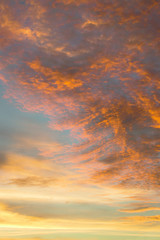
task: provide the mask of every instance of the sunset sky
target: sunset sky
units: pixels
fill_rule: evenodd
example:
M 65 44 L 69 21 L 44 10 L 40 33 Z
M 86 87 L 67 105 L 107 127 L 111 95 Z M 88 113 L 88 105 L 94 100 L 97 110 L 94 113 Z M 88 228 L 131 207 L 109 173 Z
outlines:
M 160 85 L 160 0 L 0 0 L 0 180 L 0 240 L 145 240 L 160 240 Z

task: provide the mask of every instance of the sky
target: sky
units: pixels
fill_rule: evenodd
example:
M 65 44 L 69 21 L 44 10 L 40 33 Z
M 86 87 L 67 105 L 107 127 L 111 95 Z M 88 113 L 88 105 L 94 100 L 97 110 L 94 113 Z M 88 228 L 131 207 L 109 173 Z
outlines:
M 160 84 L 160 0 L 22 0 L 0 0 L 0 239 L 7 240 L 158 240 L 160 236 Z

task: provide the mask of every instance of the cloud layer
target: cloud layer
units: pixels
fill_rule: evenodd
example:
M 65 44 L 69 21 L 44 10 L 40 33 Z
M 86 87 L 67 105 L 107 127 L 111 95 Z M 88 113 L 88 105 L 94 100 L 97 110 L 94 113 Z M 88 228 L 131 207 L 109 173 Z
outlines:
M 1 1 L 1 29 L 3 33 L 1 39 L 1 51 L 3 59 L 1 66 L 2 79 L 7 87 L 5 97 L 15 99 L 17 103 L 30 111 L 42 111 L 51 118 L 50 126 L 55 129 L 64 130 L 69 128 L 73 137 L 79 140 L 79 144 L 74 146 L 72 150 L 75 154 L 75 160 L 100 163 L 101 167 L 93 175 L 94 180 L 111 182 L 125 186 L 131 185 L 150 188 L 159 186 L 159 113 L 159 47 L 158 43 L 159 29 L 159 2 L 154 0 L 146 1 L 94 1 L 90 3 L 86 1 L 55 1 L 51 5 L 51 1 L 28 1 L 17 3 L 14 10 L 11 1 Z
M 115 214 L 121 214 L 122 218 L 118 218 L 118 223 L 123 225 L 127 221 L 131 228 L 137 222 L 142 222 L 145 226 L 151 222 L 158 225 L 160 217 L 155 211 L 159 211 L 158 198 L 160 183 L 160 89 L 160 47 L 159 43 L 160 25 L 160 6 L 158 0 L 78 0 L 26 0 L 22 1 L 0 0 L 0 79 L 5 90 L 3 97 L 17 107 L 21 112 L 31 114 L 39 114 L 48 120 L 48 128 L 39 123 L 21 118 L 19 114 L 9 122 L 9 114 L 3 119 L 4 111 L 1 112 L 2 118 L 0 133 L 3 139 L 0 143 L 0 163 L 1 179 L 6 187 L 16 189 L 48 189 L 65 188 L 67 193 L 63 192 L 57 192 L 57 196 L 64 195 L 64 201 L 76 189 L 80 189 L 79 194 L 82 195 L 82 187 L 86 188 L 85 197 L 91 201 L 94 195 L 98 198 L 110 202 L 114 199 L 137 202 L 138 204 L 124 206 L 117 202 L 119 210 L 112 209 Z M 0 207 L 5 216 L 10 215 L 12 225 L 13 224 L 14 214 L 3 202 Z M 17 211 L 18 224 L 24 219 L 25 224 L 30 224 L 32 216 L 23 216 Z M 95 192 L 88 197 L 87 188 L 91 191 L 95 188 Z M 37 218 L 37 226 L 43 224 L 42 219 Z M 46 220 L 46 225 L 51 226 L 55 220 L 51 219 L 51 223 Z M 117 207 L 114 201 L 112 208 Z M 112 195 L 108 194 L 112 188 Z M 95 220 L 93 210 L 91 214 Z M 117 192 L 122 190 L 122 195 Z M 84 213 L 88 212 L 84 207 Z M 111 224 L 117 224 L 117 220 Z M 106 221 L 103 225 L 106 229 Z

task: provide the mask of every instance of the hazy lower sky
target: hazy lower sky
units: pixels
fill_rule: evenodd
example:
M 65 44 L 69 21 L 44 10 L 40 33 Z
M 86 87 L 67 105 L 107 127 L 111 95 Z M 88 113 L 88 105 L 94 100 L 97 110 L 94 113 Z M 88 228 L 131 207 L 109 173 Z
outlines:
M 0 0 L 0 154 L 0 239 L 7 240 L 159 240 L 160 234 L 160 82 L 160 0 Z

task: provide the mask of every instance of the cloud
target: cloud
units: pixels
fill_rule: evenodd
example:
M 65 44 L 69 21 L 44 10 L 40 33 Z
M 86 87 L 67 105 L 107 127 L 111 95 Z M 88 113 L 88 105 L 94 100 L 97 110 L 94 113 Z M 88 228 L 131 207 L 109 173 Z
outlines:
M 1 164 L 1 184 L 3 187 L 9 185 L 17 186 L 22 188 L 26 187 L 30 188 L 31 187 L 43 188 L 52 187 L 64 187 L 71 184 L 73 182 L 71 177 L 70 176 L 70 171 L 66 169 L 65 169 L 59 164 L 50 160 L 35 158 L 22 155 L 20 154 L 8 153 L 6 154 L 7 160 L 2 166 Z
M 153 222 L 157 222 L 157 224 L 160 220 L 160 215 L 156 215 L 154 216 L 133 216 L 124 218 L 122 219 L 132 221 L 135 222 L 139 222 L 144 223 L 151 222 L 149 223 Z
M 41 186 L 43 187 L 55 184 L 56 181 L 55 178 L 40 177 L 38 176 L 28 176 L 30 177 L 22 178 L 18 178 L 10 179 L 10 183 L 8 184 L 14 184 L 22 187 L 29 186 Z
M 35 222 L 39 220 L 38 218 L 30 217 L 26 217 L 19 214 L 15 212 L 13 212 L 11 208 L 10 208 L 5 204 L 1 203 L 0 206 L 1 211 L 1 215 L 0 222 L 1 226 L 5 226 L 7 224 L 15 225 L 21 222 L 22 227 L 24 224 L 25 226 L 25 222 L 29 222 L 28 223 L 31 221 Z
M 48 219 L 62 219 L 75 220 L 80 221 L 78 220 L 90 221 L 94 219 L 94 221 L 110 221 L 116 218 L 117 217 L 117 213 L 115 213 L 115 209 L 110 206 L 101 203 L 101 204 L 91 202 L 75 201 L 56 201 L 58 200 L 51 201 L 49 198 L 46 202 L 31 200 L 27 201 L 27 200 L 22 201 L 18 200 L 14 200 L 8 199 L 9 200 L 4 200 L 4 203 L 8 205 L 12 210 L 12 211 L 22 215 L 27 216 L 40 217 L 47 220 Z M 112 216 L 111 218 L 111 214 L 112 212 Z
M 160 211 L 160 207 L 142 207 L 142 208 L 128 209 L 120 209 L 119 211 L 123 212 L 132 213 L 142 212 L 153 211 Z
M 5 153 L 1 152 L 0 153 L 0 166 L 3 166 L 7 161 L 7 157 Z
M 160 65 L 159 56 L 159 10 L 158 1 L 154 0 L 148 1 L 101 1 L 56 1 L 52 4 L 48 1 L 33 1 L 29 0 L 25 5 L 15 2 L 14 10 L 11 1 L 1 1 L 1 26 L 3 36 L 1 50 L 3 61 L 1 68 L 2 79 L 6 90 L 4 98 L 14 99 L 17 105 L 28 111 L 35 112 L 43 112 L 50 120 L 50 128 L 62 131 L 69 130 L 74 142 L 79 142 L 69 147 L 70 155 L 64 160 L 74 168 L 79 168 L 84 175 L 88 173 L 87 163 L 90 166 L 88 180 L 95 184 L 104 183 L 125 187 L 154 189 L 159 187 L 159 129 L 160 124 L 159 101 L 159 69 Z M 48 146 L 40 151 L 43 156 L 48 151 L 50 157 L 53 153 Z

